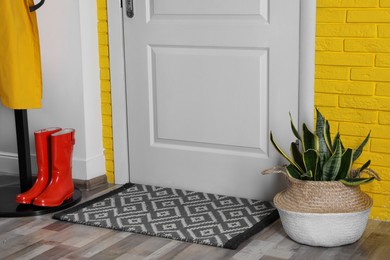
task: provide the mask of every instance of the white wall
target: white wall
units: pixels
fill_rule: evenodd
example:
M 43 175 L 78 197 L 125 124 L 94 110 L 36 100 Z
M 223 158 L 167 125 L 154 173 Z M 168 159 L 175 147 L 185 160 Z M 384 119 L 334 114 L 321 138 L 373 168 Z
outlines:
M 31 152 L 35 155 L 33 132 L 39 129 L 54 126 L 76 128 L 76 142 L 73 155 L 73 179 L 87 180 L 105 174 L 105 167 L 103 151 L 100 93 L 100 78 L 98 54 L 98 44 L 96 0 L 57 0 L 55 1 L 48 1 L 37 11 L 41 46 L 43 81 L 43 103 L 41 109 L 28 110 Z M 17 173 L 17 156 L 16 141 L 13 110 L 0 106 L 0 172 Z M 35 157 L 33 157 L 33 165 L 35 165 Z

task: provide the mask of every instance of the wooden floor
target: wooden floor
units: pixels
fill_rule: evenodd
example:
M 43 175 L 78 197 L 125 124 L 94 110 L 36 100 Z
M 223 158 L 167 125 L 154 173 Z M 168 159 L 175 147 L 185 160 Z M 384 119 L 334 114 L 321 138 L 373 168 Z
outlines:
M 390 222 L 369 221 L 367 228 L 361 240 L 348 246 L 333 248 L 318 248 L 301 245 L 294 242 L 287 237 L 279 220 L 245 242 L 236 250 L 225 249 L 136 234 L 57 221 L 51 218 L 51 214 L 42 216 L 17 218 L 0 218 L 0 259 L 113 259 L 242 259 L 246 260 L 255 259 L 370 259 L 390 259 Z M 90 199 L 114 188 L 110 187 L 103 190 L 92 192 L 83 192 L 83 200 Z

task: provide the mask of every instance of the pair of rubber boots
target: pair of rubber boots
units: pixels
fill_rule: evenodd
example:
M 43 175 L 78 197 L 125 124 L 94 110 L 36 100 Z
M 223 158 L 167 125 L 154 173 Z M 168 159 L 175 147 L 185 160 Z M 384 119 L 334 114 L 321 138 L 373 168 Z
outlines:
M 74 190 L 74 185 L 72 179 L 72 160 L 73 146 L 75 142 L 75 129 L 48 128 L 34 132 L 36 151 L 37 167 L 38 169 L 37 178 L 32 188 L 25 192 L 17 195 L 16 199 L 17 203 L 24 204 L 33 204 L 37 206 L 50 207 L 60 206 L 65 201 L 72 198 Z

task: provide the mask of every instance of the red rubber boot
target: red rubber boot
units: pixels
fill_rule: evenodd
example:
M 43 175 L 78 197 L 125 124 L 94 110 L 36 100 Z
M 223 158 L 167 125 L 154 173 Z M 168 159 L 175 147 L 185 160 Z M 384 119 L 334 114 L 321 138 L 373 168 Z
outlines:
M 51 174 L 51 179 L 49 184 L 45 190 L 33 201 L 33 204 L 37 206 L 52 207 L 60 206 L 65 200 L 71 199 L 74 191 L 74 187 L 72 179 L 72 160 L 73 146 L 75 142 L 74 135 L 76 130 L 72 129 L 64 129 L 51 135 L 51 157 L 52 161 Z
M 61 130 L 61 128 L 55 128 L 50 128 L 44 129 L 34 132 L 35 142 L 36 156 L 38 172 L 37 173 L 37 178 L 33 186 L 27 191 L 16 196 L 16 202 L 22 204 L 32 204 L 33 200 L 44 191 L 48 184 L 50 179 L 50 147 L 50 135 Z

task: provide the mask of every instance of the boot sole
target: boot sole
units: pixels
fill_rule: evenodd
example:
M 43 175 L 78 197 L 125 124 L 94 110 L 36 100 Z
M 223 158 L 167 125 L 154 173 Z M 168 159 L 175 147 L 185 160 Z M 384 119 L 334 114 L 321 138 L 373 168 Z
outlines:
M 66 201 L 72 199 L 73 195 L 73 191 L 70 195 L 68 194 L 64 199 L 59 202 L 61 203 L 52 203 L 54 204 L 49 203 L 45 203 L 39 204 L 41 203 L 36 203 L 35 200 L 32 204 L 36 205 L 34 206 L 49 207 L 56 207 L 61 205 Z

